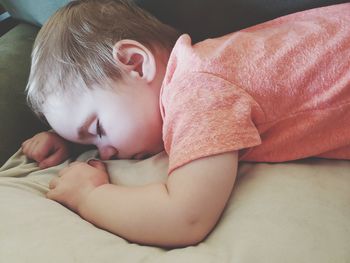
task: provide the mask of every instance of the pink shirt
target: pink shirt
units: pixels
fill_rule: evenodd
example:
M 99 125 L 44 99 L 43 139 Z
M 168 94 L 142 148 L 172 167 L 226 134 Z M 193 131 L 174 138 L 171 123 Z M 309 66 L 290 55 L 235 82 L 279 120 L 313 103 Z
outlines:
M 178 167 L 199 158 L 231 151 L 239 151 L 240 160 L 270 162 L 278 162 L 314 156 L 350 159 L 350 79 L 350 3 L 304 11 L 286 16 L 215 39 L 209 39 L 192 46 L 189 35 L 184 35 L 179 38 L 171 54 L 161 94 L 161 109 L 164 123 L 163 134 L 165 149 L 169 155 L 169 174 Z

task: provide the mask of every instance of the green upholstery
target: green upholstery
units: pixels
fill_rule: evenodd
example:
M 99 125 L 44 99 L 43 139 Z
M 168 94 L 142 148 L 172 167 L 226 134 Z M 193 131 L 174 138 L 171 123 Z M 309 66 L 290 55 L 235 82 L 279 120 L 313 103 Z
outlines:
M 29 72 L 31 50 L 38 28 L 27 24 L 19 24 L 0 38 L 0 118 L 1 122 L 0 137 L 0 165 L 6 161 L 20 146 L 20 142 L 36 133 L 36 132 L 45 128 L 29 110 L 27 106 L 24 92 Z
M 42 25 L 48 18 L 51 14 L 61 6 L 70 1 L 68 0 L 0 0 L 0 2 L 6 9 L 10 13 L 12 17 L 24 21 L 29 22 L 36 25 Z

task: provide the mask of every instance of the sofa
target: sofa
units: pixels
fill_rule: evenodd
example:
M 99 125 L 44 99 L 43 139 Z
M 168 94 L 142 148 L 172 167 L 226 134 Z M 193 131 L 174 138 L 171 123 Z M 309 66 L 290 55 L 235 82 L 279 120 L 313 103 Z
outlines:
M 40 27 L 55 10 L 70 0 L 0 0 L 0 2 L 18 23 L 14 28 L 0 38 L 0 116 L 2 123 L 0 131 L 1 144 L 0 151 L 0 164 L 4 163 L 20 146 L 21 142 L 30 137 L 37 132 L 49 128 L 39 121 L 30 111 L 26 105 L 24 90 L 29 72 L 31 46 Z M 260 23 L 280 16 L 299 11 L 316 7 L 348 2 L 344 0 L 242 0 L 135 0 L 139 5 L 153 14 L 162 21 L 175 27 L 179 30 L 190 34 L 195 42 L 211 37 L 215 37 Z
M 24 91 L 29 73 L 31 48 L 39 28 L 53 12 L 70 0 L 0 0 L 0 4 L 8 11 L 14 21 L 12 28 L 0 37 L 0 116 L 1 122 L 0 139 L 0 262 L 94 262 L 151 262 L 237 262 L 244 263 L 257 262 L 262 263 L 293 262 L 341 263 L 350 262 L 350 161 L 310 159 L 278 164 L 260 163 L 240 163 L 237 183 L 219 223 L 204 241 L 197 245 L 183 248 L 169 249 L 137 245 L 96 227 L 61 205 L 45 198 L 49 181 L 62 169 L 74 160 L 86 161 L 97 156 L 96 149 L 83 149 L 78 155 L 55 167 L 40 170 L 35 163 L 23 156 L 20 149 L 21 142 L 38 132 L 50 128 L 36 118 L 27 106 Z M 192 36 L 194 42 L 242 29 L 287 14 L 317 7 L 348 2 L 346 0 L 177 0 L 134 0 L 142 7 L 163 21 Z M 116 160 L 107 162 L 112 183 L 136 186 L 166 179 L 167 156 L 164 152 L 145 160 Z

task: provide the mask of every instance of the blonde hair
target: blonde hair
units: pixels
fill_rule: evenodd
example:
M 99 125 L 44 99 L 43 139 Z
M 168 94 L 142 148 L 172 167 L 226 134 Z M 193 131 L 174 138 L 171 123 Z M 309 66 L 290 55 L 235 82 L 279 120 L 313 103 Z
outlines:
M 122 39 L 130 39 L 140 42 L 152 50 L 157 47 L 161 47 L 171 50 L 179 34 L 176 30 L 162 23 L 142 9 L 133 4 L 131 0 L 75 0 L 58 10 L 44 25 L 38 34 L 33 47 L 31 70 L 26 90 L 28 103 L 31 108 L 39 117 L 43 117 L 42 110 L 43 105 L 48 95 L 53 94 L 57 95 L 70 94 L 78 89 L 90 88 L 94 85 L 100 85 L 107 80 L 118 80 L 122 78 L 122 73 L 113 58 L 113 45 Z M 84 84 L 77 86 L 77 81 Z

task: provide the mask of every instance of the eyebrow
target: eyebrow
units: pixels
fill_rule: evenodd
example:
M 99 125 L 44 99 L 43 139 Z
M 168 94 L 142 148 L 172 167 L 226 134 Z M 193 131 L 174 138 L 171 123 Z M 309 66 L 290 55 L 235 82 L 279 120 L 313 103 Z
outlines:
M 91 124 L 96 118 L 96 114 L 93 114 L 89 116 L 85 121 L 78 129 L 78 137 L 79 139 L 83 139 L 87 137 L 88 135 L 88 129 Z

